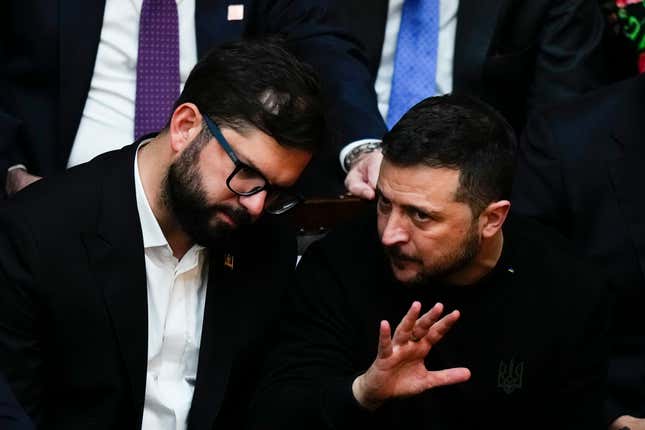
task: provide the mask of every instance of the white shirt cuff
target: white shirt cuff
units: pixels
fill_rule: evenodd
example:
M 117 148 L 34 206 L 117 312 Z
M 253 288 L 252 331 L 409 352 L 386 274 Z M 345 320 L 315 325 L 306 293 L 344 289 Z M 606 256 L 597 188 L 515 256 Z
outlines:
M 21 164 L 18 164 L 11 166 L 7 169 L 7 173 L 8 172 L 18 169 L 22 169 L 26 171 L 27 171 L 27 169 L 25 165 Z
M 344 161 L 346 156 L 355 148 L 364 144 L 375 142 L 382 142 L 381 139 L 371 138 L 367 138 L 352 142 L 343 147 L 340 152 L 339 159 L 341 167 L 346 174 L 347 172 L 344 166 Z

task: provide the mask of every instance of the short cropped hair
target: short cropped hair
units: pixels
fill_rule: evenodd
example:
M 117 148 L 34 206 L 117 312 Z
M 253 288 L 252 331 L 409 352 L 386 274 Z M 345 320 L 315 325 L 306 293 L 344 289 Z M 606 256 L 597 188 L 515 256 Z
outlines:
M 180 104 L 189 102 L 195 104 L 203 114 L 207 115 L 219 125 L 229 127 L 239 132 L 255 128 L 274 138 L 282 146 L 314 152 L 321 145 L 324 124 L 319 80 L 312 68 L 299 60 L 286 50 L 282 40 L 275 38 L 262 40 L 246 40 L 225 44 L 210 50 L 193 68 L 173 109 L 177 108 Z
M 515 133 L 506 120 L 497 112 L 485 103 L 466 95 L 450 94 L 449 95 L 427 98 L 411 108 L 391 130 L 383 137 L 383 157 L 393 164 L 405 167 L 423 165 L 433 168 L 450 168 L 460 171 L 459 186 L 454 200 L 468 204 L 476 217 L 491 203 L 510 197 L 513 179 L 517 144 Z

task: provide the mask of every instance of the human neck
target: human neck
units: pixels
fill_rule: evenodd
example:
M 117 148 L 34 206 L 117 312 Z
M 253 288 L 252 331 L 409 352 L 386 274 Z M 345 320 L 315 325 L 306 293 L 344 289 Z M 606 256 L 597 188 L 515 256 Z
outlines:
M 140 148 L 137 156 L 138 168 L 146 198 L 159 225 L 175 257 L 180 260 L 193 245 L 187 234 L 183 231 L 167 206 L 161 199 L 163 183 L 171 163 L 172 157 L 166 135 L 161 134 Z
M 459 286 L 472 285 L 476 283 L 490 272 L 497 264 L 501 256 L 504 240 L 503 233 L 501 228 L 495 235 L 487 239 L 483 239 L 479 251 L 471 263 L 461 270 L 446 277 L 445 281 L 450 284 Z

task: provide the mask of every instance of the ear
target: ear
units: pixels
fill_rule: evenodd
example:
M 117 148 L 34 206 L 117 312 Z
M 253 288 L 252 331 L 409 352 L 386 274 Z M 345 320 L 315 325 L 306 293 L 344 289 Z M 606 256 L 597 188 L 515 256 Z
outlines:
M 510 209 L 510 202 L 507 200 L 500 200 L 490 204 L 484 209 L 480 215 L 480 226 L 483 238 L 490 238 L 500 231 Z
M 178 106 L 174 111 L 170 120 L 168 133 L 170 140 L 170 144 L 173 152 L 178 153 L 182 152 L 184 148 L 198 136 L 202 129 L 202 116 L 198 108 L 193 103 L 185 103 Z

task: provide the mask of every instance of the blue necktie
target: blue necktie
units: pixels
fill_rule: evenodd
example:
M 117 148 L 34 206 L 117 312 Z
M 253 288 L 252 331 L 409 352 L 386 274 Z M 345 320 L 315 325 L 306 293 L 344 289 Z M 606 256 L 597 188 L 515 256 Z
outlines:
M 427 97 L 435 95 L 435 90 L 439 18 L 439 0 L 405 0 L 403 7 L 400 28 L 398 35 L 388 112 L 386 121 L 388 128 L 392 127 L 408 109 L 420 101 Z

